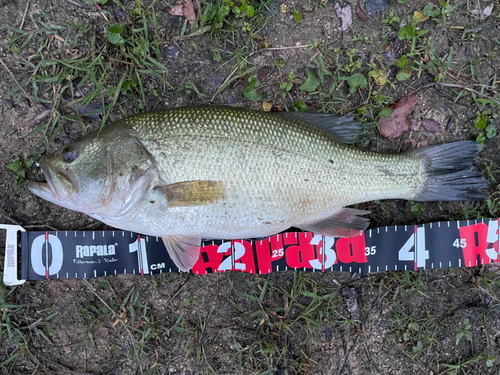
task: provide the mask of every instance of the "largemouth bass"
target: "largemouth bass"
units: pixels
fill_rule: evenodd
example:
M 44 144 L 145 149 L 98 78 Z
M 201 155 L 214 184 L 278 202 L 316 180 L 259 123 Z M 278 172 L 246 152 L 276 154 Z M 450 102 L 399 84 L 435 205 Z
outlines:
M 283 231 L 292 226 L 327 236 L 350 236 L 360 233 L 370 222 L 361 216 L 369 212 L 345 207 L 360 202 L 383 199 L 402 199 L 422 201 L 480 200 L 488 197 L 487 185 L 481 174 L 471 167 L 479 148 L 476 142 L 464 141 L 418 149 L 403 154 L 387 155 L 363 151 L 344 145 L 358 141 L 362 135 L 362 126 L 348 117 L 302 113 L 273 113 L 226 107 L 202 106 L 179 108 L 140 114 L 118 121 L 97 132 L 91 132 L 76 142 L 65 145 L 55 153 L 41 158 L 40 165 L 47 182 L 30 182 L 29 189 L 35 194 L 53 203 L 91 216 L 111 226 L 144 234 L 162 237 L 169 254 L 179 268 L 184 271 L 190 270 L 199 258 L 201 239 L 228 239 L 266 237 Z

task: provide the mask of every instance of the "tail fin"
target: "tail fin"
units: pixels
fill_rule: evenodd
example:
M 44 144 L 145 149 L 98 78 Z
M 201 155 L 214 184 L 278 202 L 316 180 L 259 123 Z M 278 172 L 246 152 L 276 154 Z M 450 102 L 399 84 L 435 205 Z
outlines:
M 417 201 L 468 201 L 483 200 L 489 198 L 488 187 L 487 183 L 483 176 L 473 166 L 473 162 L 479 151 L 479 144 L 474 141 L 462 141 L 452 143 L 416 149 L 409 152 L 417 154 L 417 158 L 424 161 L 426 168 L 426 182 L 415 198 L 412 198 Z

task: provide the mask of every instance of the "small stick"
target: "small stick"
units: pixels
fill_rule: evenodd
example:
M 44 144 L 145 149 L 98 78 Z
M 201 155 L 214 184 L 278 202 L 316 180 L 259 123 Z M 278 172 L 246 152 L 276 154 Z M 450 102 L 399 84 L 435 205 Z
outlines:
M 482 97 L 493 101 L 500 105 L 500 101 L 497 100 L 492 97 L 489 96 L 471 88 L 456 84 L 452 84 L 446 83 L 437 82 L 438 85 L 445 87 L 451 87 L 463 89 L 467 91 L 475 93 L 477 95 Z
M 468 87 L 456 84 L 445 83 L 439 82 L 435 82 L 437 83 L 432 83 L 421 87 L 417 90 L 422 90 L 422 89 L 438 85 L 438 86 L 447 87 L 457 88 L 472 92 L 477 95 L 482 97 L 493 101 L 500 105 L 500 101 L 492 97 L 475 90 Z
M 189 280 L 189 278 L 178 290 L 169 300 L 169 302 L 173 300 L 184 288 L 187 284 Z
M 9 216 L 3 213 L 1 209 L 0 211 L 0 216 L 1 216 L 10 221 L 16 225 L 21 226 L 21 224 Z
M 465 34 L 480 31 L 484 29 L 491 28 L 489 27 L 494 27 L 500 25 L 500 21 L 499 23 L 495 23 L 482 26 L 477 28 L 465 30 L 464 33 Z
M 342 374 L 343 373 L 346 366 L 349 360 L 350 355 L 353 350 L 357 344 L 359 340 L 359 336 L 358 336 L 355 342 L 351 347 L 349 350 L 349 351 L 346 356 L 343 367 L 342 368 L 340 374 Z
M 1 58 L 0 57 L 0 62 L 4 67 L 16 83 L 32 104 L 32 105 L 36 105 L 36 103 L 31 97 L 24 89 L 17 80 L 13 74 Z
M 24 13 L 20 27 L 20 30 L 22 30 L 24 25 L 25 20 L 27 13 L 31 0 L 28 0 Z
M 71 374 L 84 375 L 93 375 L 85 372 L 84 373 L 76 371 L 71 370 L 68 368 L 54 361 L 53 361 L 39 353 L 38 355 L 44 360 L 50 363 L 63 369 Z

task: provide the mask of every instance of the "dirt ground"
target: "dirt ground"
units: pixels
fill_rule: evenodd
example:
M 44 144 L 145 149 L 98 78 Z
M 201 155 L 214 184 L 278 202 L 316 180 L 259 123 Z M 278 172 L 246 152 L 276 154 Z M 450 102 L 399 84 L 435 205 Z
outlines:
M 358 147 L 383 152 L 395 152 L 414 147 L 483 137 L 484 145 L 476 164 L 488 181 L 492 198 L 486 202 L 422 203 L 399 201 L 369 202 L 371 227 L 500 216 L 498 204 L 499 155 L 498 84 L 500 77 L 499 1 L 389 1 L 389 7 L 367 17 L 356 12 L 357 2 L 340 4 L 352 7 L 352 25 L 342 32 L 334 1 L 233 1 L 239 6 L 247 3 L 255 8 L 254 16 L 227 14 L 220 27 L 197 17 L 193 35 L 184 17 L 169 14 L 170 7 L 180 2 L 102 1 L 0 0 L 0 72 L 0 223 L 18 222 L 29 230 L 91 230 L 110 229 L 92 218 L 55 206 L 32 195 L 26 188 L 26 179 L 41 179 L 33 163 L 46 146 L 51 150 L 101 126 L 103 115 L 91 117 L 63 104 L 76 97 L 89 96 L 96 85 L 89 80 L 73 93 L 66 82 L 79 80 L 88 69 L 97 69 L 99 62 L 78 71 L 66 71 L 71 62 L 99 51 L 111 69 L 97 74 L 97 80 L 106 79 L 96 100 L 106 106 L 115 101 L 106 123 L 134 113 L 166 107 L 212 103 L 260 109 L 269 102 L 273 111 L 303 103 L 310 112 L 352 113 L 367 124 L 368 137 Z M 204 275 L 168 274 L 144 277 L 125 275 L 85 280 L 30 281 L 19 287 L 1 287 L 0 370 L 6 374 L 432 374 L 500 374 L 500 270 L 490 265 L 476 267 L 363 275 L 338 272 L 324 274 L 287 271 L 263 276 L 234 273 Z M 420 89 L 409 132 L 392 140 L 383 138 L 378 127 L 378 116 L 386 105 Z M 109 41 L 108 28 L 111 24 L 126 25 L 128 41 L 135 44 L 118 51 Z M 427 14 L 440 8 L 440 14 L 421 18 L 414 29 L 428 32 L 408 39 L 397 37 L 405 25 L 411 25 L 415 11 L 423 12 L 429 2 Z M 200 1 L 199 17 L 211 6 L 217 11 L 228 1 Z M 351 88 L 348 78 L 359 72 L 369 84 Z M 303 86 L 310 71 L 320 84 L 309 93 Z M 439 122 L 440 130 L 432 133 L 421 126 L 424 118 Z M 388 83 L 379 87 L 369 71 L 383 71 Z M 360 1 L 363 12 L 387 1 Z M 143 56 L 138 48 L 146 48 L 158 64 Z M 121 75 L 132 67 L 139 70 L 136 77 Z M 145 25 L 149 32 L 142 41 L 138 30 Z M 400 59 L 405 54 L 410 62 L 406 68 Z M 485 130 L 480 129 L 481 114 L 486 120 Z M 6 168 L 18 159 L 17 170 Z M 18 89 L 21 83 L 29 98 Z M 125 57 L 136 52 L 136 60 Z

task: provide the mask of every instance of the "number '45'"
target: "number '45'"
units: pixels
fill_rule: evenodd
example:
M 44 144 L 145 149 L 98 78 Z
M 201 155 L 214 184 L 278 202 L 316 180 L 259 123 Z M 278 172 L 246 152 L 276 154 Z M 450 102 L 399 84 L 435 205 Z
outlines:
M 467 246 L 466 241 L 466 239 L 461 239 L 457 238 L 454 242 L 453 245 L 454 247 L 459 248 L 459 247 L 464 248 Z

